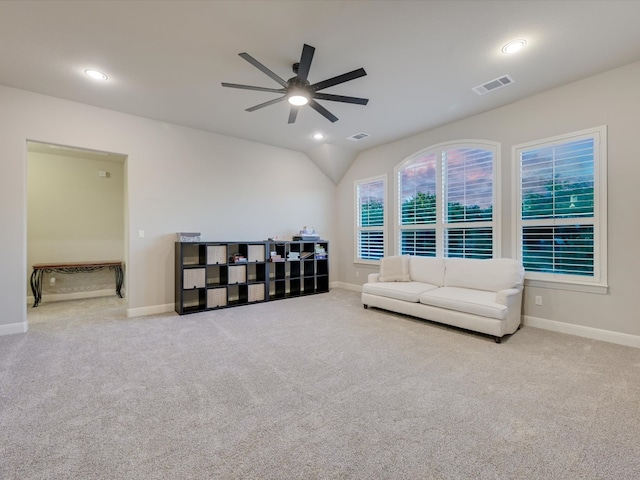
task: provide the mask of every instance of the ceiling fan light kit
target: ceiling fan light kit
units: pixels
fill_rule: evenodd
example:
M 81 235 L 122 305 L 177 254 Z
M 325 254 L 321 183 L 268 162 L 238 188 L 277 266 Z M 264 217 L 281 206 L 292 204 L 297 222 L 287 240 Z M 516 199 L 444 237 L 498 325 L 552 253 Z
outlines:
M 313 84 L 307 80 L 315 48 L 304 43 L 300 61 L 293 64 L 293 70 L 296 75 L 288 80 L 284 80 L 247 53 L 242 53 L 238 55 L 280 84 L 282 88 L 269 88 L 223 82 L 221 86 L 225 87 L 284 94 L 282 96 L 246 109 L 246 111 L 251 112 L 264 107 L 278 103 L 286 99 L 291 105 L 288 123 L 294 123 L 300 106 L 308 105 L 330 121 L 335 122 L 338 118 L 317 102 L 316 99 L 363 105 L 368 103 L 369 99 L 323 93 L 319 91 L 366 75 L 366 71 L 362 68 Z

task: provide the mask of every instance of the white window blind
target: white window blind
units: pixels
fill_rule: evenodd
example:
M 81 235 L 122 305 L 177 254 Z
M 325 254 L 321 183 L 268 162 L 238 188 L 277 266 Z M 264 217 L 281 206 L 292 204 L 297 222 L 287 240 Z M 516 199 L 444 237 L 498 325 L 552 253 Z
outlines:
M 432 152 L 418 157 L 406 165 L 399 173 L 400 211 L 401 217 L 400 221 L 401 225 L 418 225 L 435 224 L 437 219 L 437 204 L 436 199 L 437 177 L 437 156 Z
M 356 182 L 356 215 L 357 219 L 356 230 L 356 260 L 374 261 L 383 257 L 385 250 L 385 211 L 386 179 L 381 177 L 376 179 Z
M 517 188 L 519 205 L 518 238 L 518 250 L 529 278 L 569 281 L 573 278 L 582 281 L 598 283 L 604 282 L 603 268 L 606 222 L 603 196 L 606 171 L 603 145 L 604 129 L 594 129 L 515 148 L 519 165 L 519 175 Z
M 445 200 L 446 218 L 444 231 L 446 236 L 446 256 L 466 258 L 491 258 L 493 254 L 493 212 L 494 190 L 494 151 L 483 148 L 449 148 L 443 152 L 443 189 Z
M 443 161 L 445 167 L 445 176 L 443 182 L 446 194 L 447 222 L 451 223 L 456 222 L 492 221 L 493 197 L 493 167 L 494 157 L 493 152 L 484 149 L 458 148 L 445 151 Z

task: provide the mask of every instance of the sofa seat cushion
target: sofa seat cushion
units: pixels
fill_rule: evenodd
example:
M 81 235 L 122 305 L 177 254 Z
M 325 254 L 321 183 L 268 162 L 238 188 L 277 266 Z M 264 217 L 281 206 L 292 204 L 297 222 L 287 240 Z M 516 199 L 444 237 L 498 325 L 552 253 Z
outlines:
M 507 306 L 496 303 L 496 293 L 486 291 L 455 287 L 443 287 L 422 293 L 419 298 L 420 303 L 433 306 L 462 312 L 500 320 L 506 320 L 508 311 Z
M 380 282 L 376 283 L 365 283 L 362 288 L 363 293 L 368 293 L 374 295 L 401 300 L 409 302 L 418 303 L 420 295 L 430 290 L 438 288 L 437 286 L 418 282 Z

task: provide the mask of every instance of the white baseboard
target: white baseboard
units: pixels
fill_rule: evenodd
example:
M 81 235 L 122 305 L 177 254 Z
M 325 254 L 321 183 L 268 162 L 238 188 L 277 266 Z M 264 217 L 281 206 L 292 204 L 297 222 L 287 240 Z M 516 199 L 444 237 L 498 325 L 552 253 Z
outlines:
M 340 288 L 356 292 L 362 292 L 362 287 L 361 285 L 351 284 L 344 282 L 332 282 L 331 285 L 332 288 Z
M 144 307 L 130 308 L 127 309 L 127 318 L 136 317 L 163 313 L 172 312 L 175 310 L 175 306 L 174 302 L 169 304 L 157 305 Z
M 640 336 L 628 334 L 585 326 L 565 323 L 526 315 L 522 317 L 524 325 L 562 333 L 574 335 L 631 347 L 640 348 Z
M 51 294 L 43 295 L 41 299 L 41 303 L 45 303 L 57 301 L 74 300 L 78 299 L 93 298 L 111 296 L 117 295 L 113 289 L 104 289 L 106 290 L 84 291 L 60 294 Z M 27 303 L 31 306 L 34 301 L 34 296 L 27 296 Z
M 20 333 L 26 333 L 28 329 L 28 324 L 25 320 L 25 322 L 16 323 L 4 325 L 0 325 L 0 336 L 9 335 Z

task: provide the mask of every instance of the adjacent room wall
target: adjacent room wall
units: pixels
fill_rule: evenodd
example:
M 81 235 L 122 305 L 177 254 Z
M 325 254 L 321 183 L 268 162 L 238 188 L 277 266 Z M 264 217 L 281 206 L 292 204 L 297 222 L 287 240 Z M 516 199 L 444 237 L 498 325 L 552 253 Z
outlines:
M 181 231 L 200 231 L 204 240 L 261 240 L 274 235 L 289 237 L 305 225 L 311 225 L 327 240 L 332 241 L 336 186 L 302 153 L 129 115 L 7 87 L 0 87 L 0 144 L 4 147 L 1 162 L 3 173 L 0 177 L 0 218 L 3 228 L 3 247 L 0 252 L 3 274 L 0 278 L 0 302 L 3 306 L 0 322 L 0 334 L 22 332 L 26 326 L 26 292 L 24 287 L 29 273 L 26 256 L 27 140 L 126 154 L 126 196 L 127 207 L 125 230 L 127 243 L 126 274 L 129 314 L 135 315 L 172 310 L 174 274 L 173 258 L 175 233 Z M 140 230 L 144 230 L 144 238 L 137 237 Z M 330 254 L 332 273 L 335 263 Z
M 526 287 L 525 291 L 524 312 L 526 321 L 533 325 L 640 346 L 640 335 L 640 317 L 637 306 L 640 289 L 640 257 L 638 253 L 640 194 L 637 184 L 640 174 L 640 162 L 638 156 L 638 133 L 640 125 L 640 62 L 623 67 L 536 95 L 515 103 L 361 153 L 338 186 L 338 204 L 352 206 L 338 210 L 341 272 L 339 280 L 347 286 L 357 289 L 376 268 L 354 263 L 354 181 L 382 174 L 388 175 L 389 201 L 394 197 L 394 167 L 412 154 L 431 145 L 458 139 L 483 139 L 501 142 L 502 256 L 511 257 L 513 240 L 511 199 L 513 168 L 512 145 L 604 125 L 608 128 L 608 268 L 609 291 L 606 295 L 554 289 Z M 394 216 L 390 215 L 388 254 L 396 252 L 392 224 Z M 534 305 L 535 295 L 543 296 L 543 306 Z
M 124 232 L 124 157 L 119 161 L 98 160 L 76 155 L 52 154 L 29 152 L 27 178 L 28 201 L 27 230 L 27 267 L 40 263 L 123 260 L 125 255 Z M 43 284 L 43 302 L 52 297 L 58 299 L 84 292 L 113 294 L 115 290 L 114 271 L 102 270 L 91 273 L 63 274 L 45 274 Z M 32 295 L 31 288 L 27 286 L 27 295 Z M 55 278 L 55 284 L 51 284 L 50 279 Z

